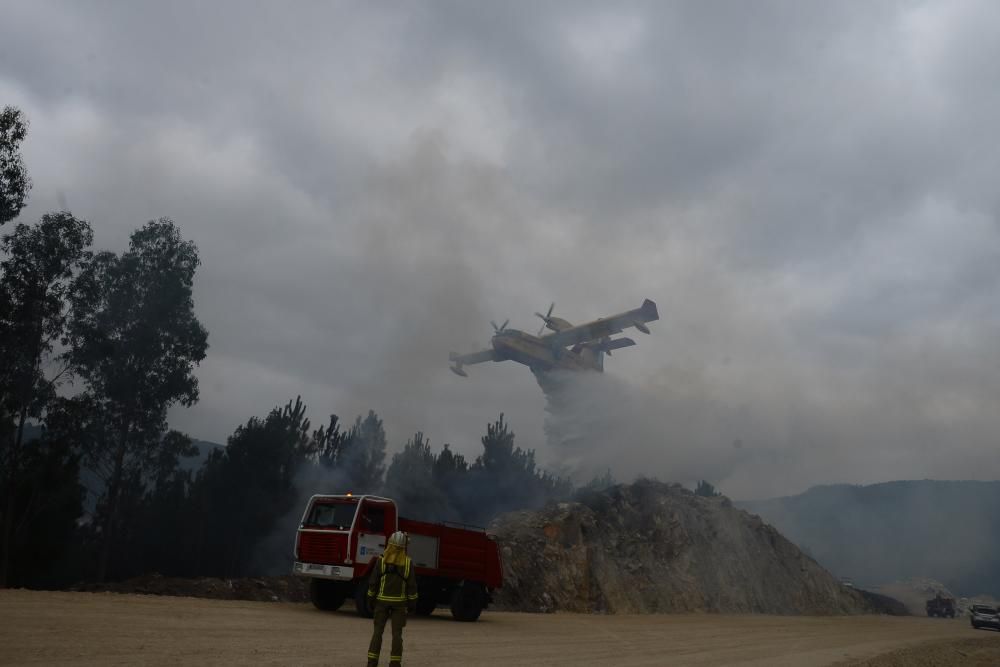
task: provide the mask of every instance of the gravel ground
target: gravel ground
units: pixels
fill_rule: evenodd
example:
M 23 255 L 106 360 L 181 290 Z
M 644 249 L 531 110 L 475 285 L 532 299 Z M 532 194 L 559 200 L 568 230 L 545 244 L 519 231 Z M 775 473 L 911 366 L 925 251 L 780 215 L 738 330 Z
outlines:
M 486 612 L 478 623 L 456 623 L 441 609 L 432 618 L 411 618 L 405 633 L 405 664 L 411 667 L 459 665 L 635 665 L 779 667 L 831 665 L 869 665 L 877 667 L 904 665 L 1000 665 L 1000 633 L 971 629 L 967 622 L 937 619 L 872 616 L 822 617 L 706 614 L 632 615 L 533 614 Z M 149 665 L 172 664 L 363 665 L 372 623 L 349 612 L 322 613 L 307 604 L 218 600 L 129 594 L 0 590 L 0 664 Z
M 872 658 L 846 662 L 843 667 L 934 667 L 954 665 L 965 667 L 997 667 L 1000 663 L 1000 637 L 993 636 L 931 642 L 912 647 L 897 650 Z

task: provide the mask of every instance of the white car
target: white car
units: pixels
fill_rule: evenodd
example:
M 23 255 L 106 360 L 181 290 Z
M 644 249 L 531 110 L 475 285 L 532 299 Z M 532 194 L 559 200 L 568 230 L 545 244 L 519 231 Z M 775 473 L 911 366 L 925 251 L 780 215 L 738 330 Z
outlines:
M 979 604 L 974 604 L 970 610 L 970 621 L 973 628 L 990 627 L 1000 630 L 1000 616 L 997 609 L 991 606 Z

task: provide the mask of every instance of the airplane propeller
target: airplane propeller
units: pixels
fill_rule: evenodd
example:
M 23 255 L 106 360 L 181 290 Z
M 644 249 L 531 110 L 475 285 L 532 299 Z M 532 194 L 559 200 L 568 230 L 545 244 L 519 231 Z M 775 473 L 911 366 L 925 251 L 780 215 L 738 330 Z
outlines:
M 534 314 L 539 317 L 543 320 L 543 324 L 539 331 L 537 335 L 541 336 L 544 330 L 550 319 L 554 308 L 554 302 L 552 302 L 548 311 L 546 315 L 536 312 Z
M 495 333 L 499 333 L 503 331 L 506 327 L 509 322 L 509 317 L 499 327 L 492 319 L 490 322 L 495 332 Z

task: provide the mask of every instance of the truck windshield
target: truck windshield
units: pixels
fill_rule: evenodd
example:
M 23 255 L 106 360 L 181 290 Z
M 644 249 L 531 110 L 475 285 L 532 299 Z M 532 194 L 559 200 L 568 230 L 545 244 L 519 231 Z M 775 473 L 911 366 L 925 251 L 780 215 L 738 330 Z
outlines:
M 345 530 L 350 529 L 357 507 L 356 503 L 319 503 L 314 505 L 305 523 L 312 526 Z

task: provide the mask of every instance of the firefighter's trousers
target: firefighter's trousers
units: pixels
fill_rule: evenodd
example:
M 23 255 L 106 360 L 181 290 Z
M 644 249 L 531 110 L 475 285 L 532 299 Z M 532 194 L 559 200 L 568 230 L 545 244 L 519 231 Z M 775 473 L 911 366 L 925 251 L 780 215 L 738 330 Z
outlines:
M 368 653 L 368 665 L 376 665 L 380 654 L 383 633 L 387 622 L 391 620 L 392 644 L 391 642 L 390 665 L 394 667 L 401 665 L 403 646 L 402 632 L 406 623 L 407 609 L 405 604 L 391 604 L 377 601 L 375 608 L 374 619 L 374 630 Z

